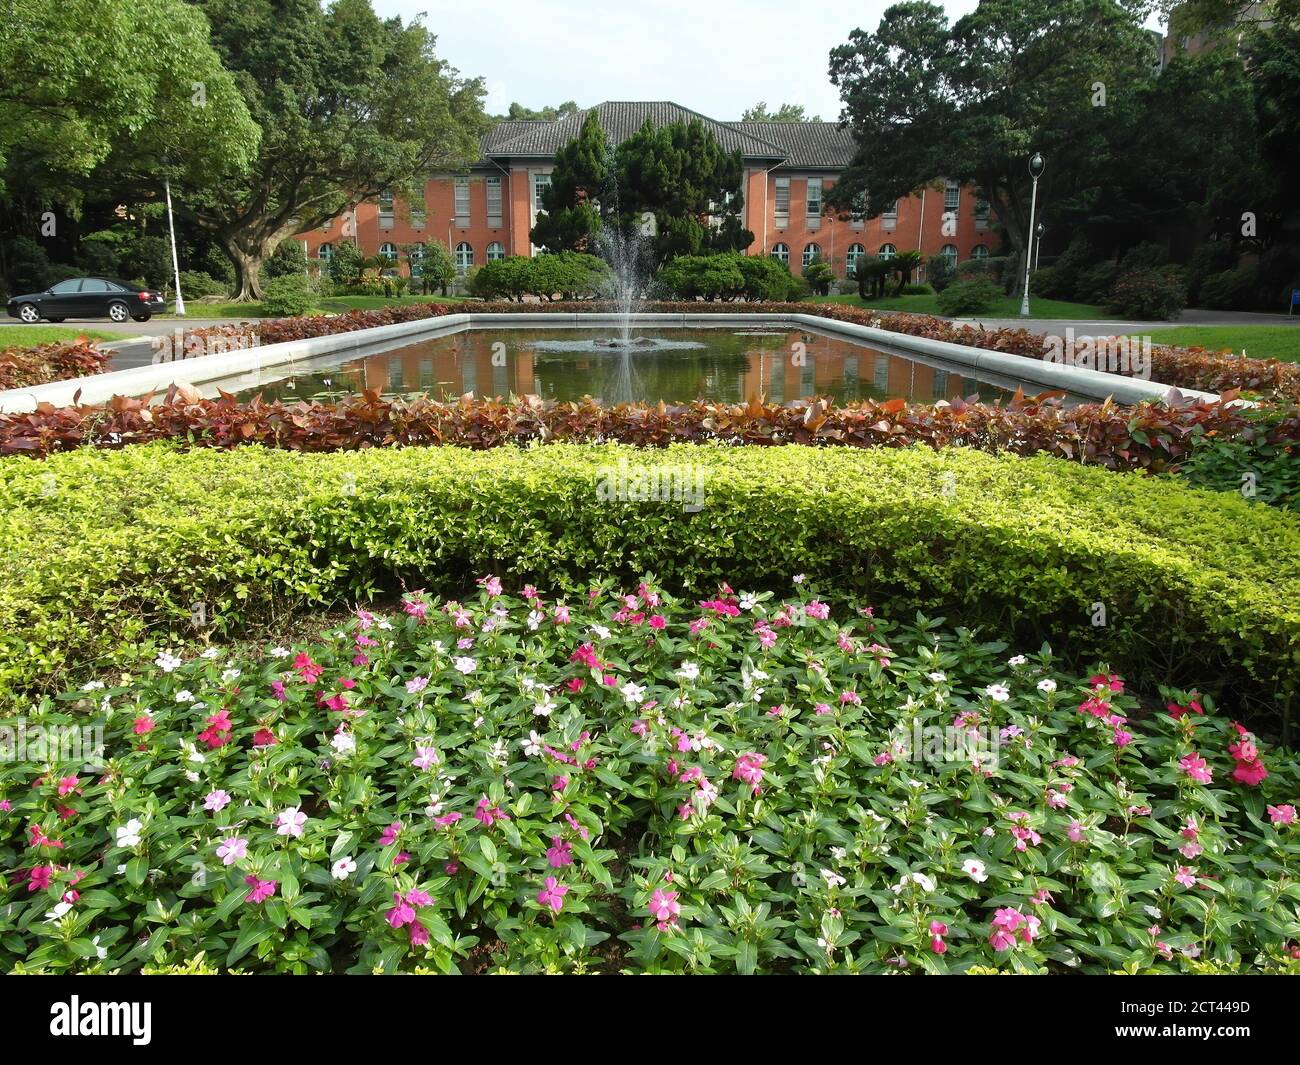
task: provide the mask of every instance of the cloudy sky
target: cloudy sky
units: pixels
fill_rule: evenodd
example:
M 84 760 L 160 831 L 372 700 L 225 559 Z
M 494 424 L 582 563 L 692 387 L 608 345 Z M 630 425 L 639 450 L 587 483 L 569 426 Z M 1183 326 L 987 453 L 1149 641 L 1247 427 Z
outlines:
M 825 119 L 838 118 L 839 99 L 826 74 L 829 49 L 845 42 L 852 28 L 875 29 L 890 0 L 819 0 L 807 3 L 778 0 L 616 0 L 605 3 L 576 0 L 372 0 L 378 13 L 409 18 L 422 11 L 438 39 L 438 52 L 467 75 L 484 76 L 489 92 L 487 106 L 490 113 L 503 113 L 512 100 L 536 108 L 573 99 L 583 106 L 609 99 L 638 100 L 669 99 L 718 119 L 734 119 L 757 101 L 798 103 Z M 946 0 L 943 5 L 953 19 L 976 7 L 975 0 Z

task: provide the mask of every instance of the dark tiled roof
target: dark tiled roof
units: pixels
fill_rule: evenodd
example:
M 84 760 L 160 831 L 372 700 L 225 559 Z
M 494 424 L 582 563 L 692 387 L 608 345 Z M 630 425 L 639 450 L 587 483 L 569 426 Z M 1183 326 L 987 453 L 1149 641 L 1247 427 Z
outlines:
M 641 102 L 606 101 L 594 108 L 609 139 L 616 144 L 628 139 L 649 119 L 657 126 L 696 120 L 702 122 L 726 151 L 739 150 L 744 157 L 777 161 L 785 157 L 786 151 L 761 133 L 739 128 L 760 123 L 722 123 L 668 101 Z M 590 109 L 585 109 L 555 122 L 520 121 L 500 123 L 484 138 L 484 154 L 501 157 L 553 157 L 561 147 L 577 137 Z M 499 133 L 504 125 L 514 128 Z
M 785 166 L 793 168 L 844 168 L 851 162 L 855 149 L 855 144 L 849 131 L 832 122 L 819 121 L 803 122 L 767 122 L 741 121 L 727 124 L 744 133 L 777 144 L 785 156 Z

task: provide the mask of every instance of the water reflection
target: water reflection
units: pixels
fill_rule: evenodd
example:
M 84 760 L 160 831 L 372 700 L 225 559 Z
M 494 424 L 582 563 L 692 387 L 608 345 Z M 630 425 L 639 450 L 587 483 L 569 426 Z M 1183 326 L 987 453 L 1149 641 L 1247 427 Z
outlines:
M 321 362 L 296 373 L 286 366 L 266 370 L 261 384 L 240 382 L 239 396 L 332 401 L 364 389 L 378 389 L 386 395 L 428 394 L 441 399 L 472 393 L 481 397 L 535 394 L 550 400 L 571 401 L 589 395 L 601 402 L 685 402 L 696 398 L 738 403 L 760 395 L 779 403 L 821 394 L 843 402 L 865 399 L 903 398 L 924 402 L 979 394 L 987 399 L 1005 394 L 998 388 L 965 375 L 828 336 L 798 331 L 714 329 L 668 329 L 655 334 L 676 343 L 655 349 L 618 351 L 594 348 L 591 329 L 470 330 L 332 366 Z

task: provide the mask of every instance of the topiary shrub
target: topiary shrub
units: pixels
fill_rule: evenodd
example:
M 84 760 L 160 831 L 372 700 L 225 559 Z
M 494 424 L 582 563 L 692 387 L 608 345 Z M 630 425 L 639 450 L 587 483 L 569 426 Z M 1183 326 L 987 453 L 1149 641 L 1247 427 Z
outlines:
M 182 294 L 185 299 L 199 299 L 207 297 L 220 297 L 228 294 L 229 286 L 225 283 L 204 272 L 196 271 L 181 271 L 180 280 Z
M 978 277 L 954 283 L 937 296 L 937 300 L 941 313 L 950 317 L 957 317 L 988 312 L 994 308 L 1004 296 L 1001 286 L 990 279 L 982 277 Z
M 934 292 L 941 292 L 957 279 L 957 270 L 954 260 L 942 255 L 930 256 L 927 262 L 926 275 L 929 285 Z
M 1104 304 L 1109 301 L 1110 295 L 1119 276 L 1119 266 L 1110 262 L 1102 262 L 1089 267 L 1080 272 L 1074 286 L 1074 298 L 1081 302 L 1092 304 Z
M 292 317 L 306 314 L 315 304 L 317 297 L 308 278 L 300 274 L 289 274 L 273 278 L 266 285 L 262 302 L 263 309 L 269 315 L 277 317 Z

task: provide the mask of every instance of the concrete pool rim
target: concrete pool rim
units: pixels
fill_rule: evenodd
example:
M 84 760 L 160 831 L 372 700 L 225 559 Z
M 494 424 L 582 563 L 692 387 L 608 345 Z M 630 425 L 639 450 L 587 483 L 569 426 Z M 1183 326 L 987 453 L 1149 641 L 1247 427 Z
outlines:
M 457 313 L 143 366 L 22 389 L 0 391 L 0 413 L 33 412 L 40 403 L 68 407 L 79 390 L 81 405 L 97 405 L 117 396 L 132 397 L 163 393 L 172 383 L 197 386 L 282 365 L 339 353 L 360 357 L 393 347 L 396 341 L 414 342 L 446 333 L 505 325 L 560 327 L 585 326 L 622 321 L 622 315 L 606 312 L 555 313 L 522 311 L 485 314 Z M 1096 401 L 1110 397 L 1122 404 L 1164 399 L 1173 385 L 920 337 L 814 315 L 798 313 L 646 312 L 631 315 L 636 326 L 752 326 L 761 324 L 805 328 L 871 346 L 927 357 L 970 371 L 971 376 L 1024 382 L 1042 391 L 1059 390 Z M 1176 389 L 1185 399 L 1216 402 L 1217 393 Z

